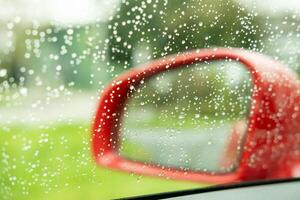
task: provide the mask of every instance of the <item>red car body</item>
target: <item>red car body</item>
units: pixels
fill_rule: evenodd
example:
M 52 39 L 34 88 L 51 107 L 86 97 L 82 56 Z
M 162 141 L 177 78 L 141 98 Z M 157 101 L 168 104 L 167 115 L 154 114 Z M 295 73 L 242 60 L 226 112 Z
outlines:
M 187 52 L 166 57 L 156 60 L 141 68 L 134 68 L 121 75 L 114 80 L 106 87 L 101 96 L 97 111 L 92 126 L 92 140 L 91 147 L 93 156 L 95 160 L 99 165 L 115 169 L 146 175 L 167 177 L 175 179 L 179 179 L 212 183 L 223 183 L 263 179 L 270 179 L 294 177 L 300 174 L 300 86 L 296 75 L 290 70 L 282 65 L 277 61 L 267 56 L 261 54 L 240 49 L 214 48 L 216 49 L 205 49 Z M 144 81 L 159 73 L 195 63 L 216 60 L 225 60 L 223 59 L 241 62 L 250 73 L 252 78 L 253 91 L 249 118 L 246 134 L 244 138 L 238 167 L 235 171 L 228 173 L 213 173 L 185 170 L 167 167 L 160 167 L 146 163 L 136 162 L 120 157 L 117 151 L 120 144 L 119 139 L 119 131 L 123 110 L 127 100 L 132 95 L 131 86 L 137 87 Z M 232 144 L 228 148 L 234 149 L 236 145 Z

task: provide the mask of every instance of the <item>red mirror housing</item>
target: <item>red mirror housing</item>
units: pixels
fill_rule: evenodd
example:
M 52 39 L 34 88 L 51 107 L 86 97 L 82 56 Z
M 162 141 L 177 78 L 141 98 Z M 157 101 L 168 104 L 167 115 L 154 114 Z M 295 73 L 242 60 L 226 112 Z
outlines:
M 216 48 L 214 49 L 205 49 L 187 52 L 169 56 L 156 60 L 141 68 L 134 68 L 121 75 L 114 80 L 106 87 L 101 96 L 97 111 L 92 126 L 92 141 L 91 146 L 93 157 L 98 164 L 105 167 L 127 171 L 146 175 L 167 177 L 177 179 L 214 183 L 223 183 L 247 180 L 282 178 L 292 177 L 299 174 L 300 161 L 300 87 L 296 75 L 290 70 L 271 58 L 258 53 L 238 49 Z M 231 59 L 242 63 L 251 74 L 253 87 L 252 96 L 252 100 L 248 125 L 242 148 L 239 165 L 234 172 L 224 174 L 199 172 L 193 171 L 186 171 L 174 168 L 168 168 L 127 160 L 119 156 L 117 151 L 119 143 L 119 130 L 121 123 L 123 110 L 127 100 L 132 93 L 133 88 L 138 87 L 142 82 L 159 73 L 191 64 L 222 59 Z

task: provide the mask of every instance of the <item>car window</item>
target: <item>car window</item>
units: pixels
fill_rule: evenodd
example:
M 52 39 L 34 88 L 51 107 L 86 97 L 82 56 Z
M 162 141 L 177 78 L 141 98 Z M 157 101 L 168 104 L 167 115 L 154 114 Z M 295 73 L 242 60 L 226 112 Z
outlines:
M 281 0 L 250 1 L 244 0 L 65 0 L 1 0 L 0 6 L 0 198 L 5 199 L 110 199 L 204 187 L 237 181 L 245 182 L 264 179 L 292 178 L 300 175 L 299 96 L 300 87 L 298 82 L 300 42 L 300 3 L 296 0 L 285 1 Z M 195 59 L 189 63 L 188 58 L 196 55 Z

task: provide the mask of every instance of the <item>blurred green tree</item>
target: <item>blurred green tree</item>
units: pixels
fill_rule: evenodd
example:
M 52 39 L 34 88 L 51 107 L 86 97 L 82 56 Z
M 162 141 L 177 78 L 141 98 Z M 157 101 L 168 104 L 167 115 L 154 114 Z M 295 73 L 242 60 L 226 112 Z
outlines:
M 142 1 L 138 0 L 133 0 L 129 1 L 122 1 L 120 8 L 111 20 L 109 24 L 109 44 L 108 51 L 111 62 L 124 68 L 131 67 L 133 63 L 135 51 L 140 46 L 144 46 L 146 51 L 150 52 L 151 58 L 157 58 L 168 54 L 177 53 L 185 50 L 199 48 L 218 46 L 233 47 L 242 47 L 248 49 L 258 49 L 261 44 L 261 33 L 263 29 L 259 17 L 254 12 L 249 12 L 235 1 L 231 0 L 188 0 L 184 1 L 180 0 L 163 1 L 153 0 Z

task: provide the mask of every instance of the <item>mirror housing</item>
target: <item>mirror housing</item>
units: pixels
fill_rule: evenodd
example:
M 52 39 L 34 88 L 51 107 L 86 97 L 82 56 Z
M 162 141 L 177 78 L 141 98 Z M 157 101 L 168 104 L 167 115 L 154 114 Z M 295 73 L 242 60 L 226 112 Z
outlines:
M 294 176 L 296 164 L 300 161 L 300 115 L 299 111 L 300 107 L 300 87 L 296 75 L 278 62 L 268 57 L 261 54 L 240 49 L 217 48 L 213 49 L 205 49 L 187 52 L 162 58 L 154 61 L 144 67 L 131 69 L 118 77 L 109 84 L 102 93 L 97 111 L 92 126 L 92 153 L 95 160 L 99 165 L 111 168 L 145 175 L 158 176 L 185 180 L 198 181 L 212 183 L 225 183 L 238 181 L 264 179 L 269 178 L 285 178 Z M 251 75 L 253 87 L 249 121 L 242 148 L 240 161 L 236 171 L 224 174 L 199 172 L 182 170 L 175 168 L 157 166 L 128 160 L 118 155 L 117 148 L 120 143 L 119 132 L 125 105 L 133 92 L 141 83 L 155 75 L 165 71 L 200 62 L 220 60 L 229 59 L 240 62 L 244 65 Z

